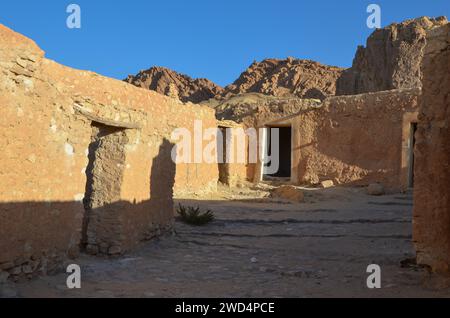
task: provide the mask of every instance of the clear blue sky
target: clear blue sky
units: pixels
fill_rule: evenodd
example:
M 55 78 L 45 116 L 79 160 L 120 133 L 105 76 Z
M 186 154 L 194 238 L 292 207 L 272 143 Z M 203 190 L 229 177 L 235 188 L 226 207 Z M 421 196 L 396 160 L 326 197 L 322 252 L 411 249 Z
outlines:
M 230 84 L 252 61 L 271 57 L 284 58 L 288 56 L 311 59 L 327 64 L 347 67 L 351 64 L 357 45 L 364 44 L 371 31 L 366 25 L 367 16 L 366 9 L 369 3 L 379 4 L 382 9 L 382 26 L 423 15 L 431 16 L 450 15 L 450 0 L 233 0 L 71 0 L 42 0 L 38 1 L 2 0 L 0 6 L 0 22 L 13 29 L 35 40 L 46 52 L 47 57 L 72 67 L 94 71 L 104 75 L 120 79 L 155 65 L 167 67 L 194 77 L 206 77 L 221 85 Z M 77 31 L 66 28 L 66 6 L 71 3 L 80 4 L 82 11 L 82 28 Z

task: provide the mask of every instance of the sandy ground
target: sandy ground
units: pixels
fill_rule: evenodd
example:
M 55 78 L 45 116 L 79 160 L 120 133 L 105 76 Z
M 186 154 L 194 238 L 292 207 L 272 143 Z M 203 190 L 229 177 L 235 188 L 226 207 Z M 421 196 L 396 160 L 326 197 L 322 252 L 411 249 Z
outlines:
M 196 199 L 178 199 L 177 202 L 212 209 L 217 217 L 213 223 L 200 227 L 189 226 L 177 221 L 174 233 L 153 241 L 144 243 L 133 252 L 119 258 L 101 258 L 84 255 L 76 261 L 82 268 L 82 288 L 78 290 L 68 290 L 65 283 L 67 277 L 65 273 L 4 286 L 2 295 L 21 297 L 449 297 L 448 281 L 443 278 L 431 275 L 425 269 L 414 266 L 400 266 L 403 260 L 414 257 L 411 233 L 412 195 L 407 193 L 376 197 L 367 195 L 362 188 L 306 189 L 306 203 L 293 204 L 267 198 L 267 186 L 253 190 L 223 190 L 213 195 Z M 368 289 L 366 285 L 367 274 L 366 269 L 369 264 L 377 264 L 381 266 L 382 289 Z

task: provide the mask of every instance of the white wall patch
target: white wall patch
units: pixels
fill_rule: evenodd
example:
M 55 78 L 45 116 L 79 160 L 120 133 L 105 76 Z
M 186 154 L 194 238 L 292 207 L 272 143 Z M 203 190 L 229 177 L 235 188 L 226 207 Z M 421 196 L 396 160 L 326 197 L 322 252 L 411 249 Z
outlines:
M 67 155 L 72 156 L 74 155 L 74 150 L 73 146 L 68 143 L 65 143 L 64 148 Z

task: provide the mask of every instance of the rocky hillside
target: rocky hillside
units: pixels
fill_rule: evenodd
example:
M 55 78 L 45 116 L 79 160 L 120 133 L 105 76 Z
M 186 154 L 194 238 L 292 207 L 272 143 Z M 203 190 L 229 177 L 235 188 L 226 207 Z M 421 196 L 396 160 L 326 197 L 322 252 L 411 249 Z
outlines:
M 317 99 L 303 99 L 295 97 L 278 97 L 270 96 L 259 93 L 245 93 L 222 100 L 212 99 L 201 103 L 215 109 L 217 120 L 231 120 L 243 124 L 247 127 L 257 127 L 263 122 L 270 120 L 274 120 L 298 113 L 301 110 L 317 107 L 321 106 L 321 101 Z
M 198 103 L 222 94 L 223 88 L 206 79 L 193 79 L 188 76 L 163 67 L 153 67 L 147 70 L 139 72 L 136 76 L 129 75 L 125 81 L 139 87 L 153 90 L 165 95 L 177 98 L 184 102 L 189 102 Z
M 344 70 L 337 67 L 323 65 L 313 61 L 288 58 L 283 60 L 277 59 L 267 59 L 260 62 L 255 62 L 244 72 L 240 76 L 234 83 L 226 87 L 224 94 L 226 96 L 252 92 L 281 97 L 293 97 L 323 99 L 328 96 L 335 95 L 336 87 L 336 81 Z
M 367 41 L 366 47 L 360 46 L 357 50 L 352 67 L 344 72 L 337 83 L 337 95 L 348 95 L 387 90 L 399 88 L 412 88 L 421 86 L 421 78 L 420 65 L 422 60 L 424 47 L 426 43 L 425 39 L 426 31 L 435 27 L 449 23 L 445 17 L 435 19 L 423 17 L 396 24 L 392 24 L 382 29 L 378 29 L 371 34 Z
M 274 59 L 269 59 L 253 63 L 235 82 L 224 89 L 210 81 L 206 79 L 194 79 L 166 68 L 160 67 L 153 67 L 146 71 L 142 71 L 135 76 L 130 75 L 125 81 L 136 86 L 153 90 L 165 95 L 177 98 L 184 102 L 198 103 L 212 98 L 221 99 L 227 99 L 236 95 L 248 93 L 259 93 L 272 96 L 283 97 L 293 97 L 323 99 L 328 96 L 335 95 L 337 78 L 342 74 L 343 69 L 336 67 L 324 65 L 314 61 L 289 58 L 284 60 Z

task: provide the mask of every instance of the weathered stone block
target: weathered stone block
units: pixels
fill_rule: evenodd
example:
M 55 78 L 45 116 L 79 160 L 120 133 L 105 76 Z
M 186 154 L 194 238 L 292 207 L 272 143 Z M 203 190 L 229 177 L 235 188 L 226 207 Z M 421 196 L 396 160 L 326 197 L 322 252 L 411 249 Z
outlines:
M 334 182 L 331 180 L 325 180 L 327 181 L 323 181 L 320 183 L 322 188 L 329 188 L 334 187 Z
M 286 185 L 287 186 L 282 186 L 274 189 L 271 194 L 273 198 L 279 198 L 287 200 L 298 203 L 304 201 L 304 194 L 302 190 L 294 186 Z

